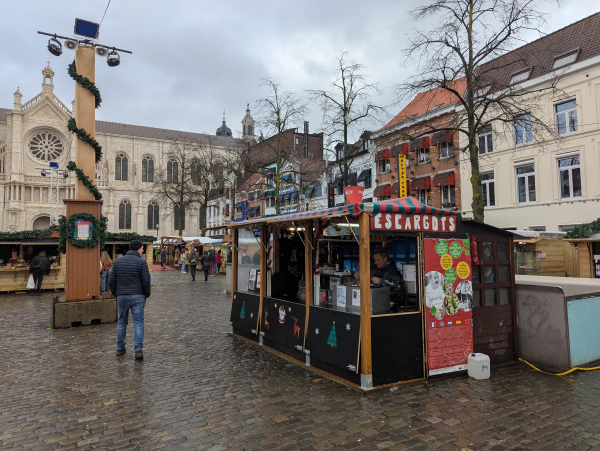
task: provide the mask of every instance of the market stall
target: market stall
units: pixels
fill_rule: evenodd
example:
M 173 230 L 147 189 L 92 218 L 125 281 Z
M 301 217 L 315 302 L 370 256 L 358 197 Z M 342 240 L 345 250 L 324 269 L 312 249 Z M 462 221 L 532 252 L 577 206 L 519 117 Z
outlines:
M 367 389 L 391 383 L 425 378 L 433 375 L 466 369 L 467 357 L 472 351 L 488 353 L 494 363 L 513 360 L 515 356 L 514 308 L 514 277 L 511 234 L 477 222 L 461 220 L 459 213 L 426 206 L 411 197 L 378 203 L 360 203 L 317 211 L 254 219 L 231 224 L 233 245 L 231 329 L 233 333 L 277 350 L 330 374 Z M 402 285 L 381 282 L 389 274 L 400 274 Z
M 0 292 L 16 292 L 27 291 L 26 287 L 29 276 L 29 263 L 41 250 L 45 251 L 51 263 L 50 275 L 44 277 L 42 287 L 44 290 L 53 289 L 64 289 L 65 283 L 65 273 L 66 256 L 58 251 L 58 237 L 48 237 L 38 238 L 25 238 L 17 240 L 13 239 L 0 241 Z

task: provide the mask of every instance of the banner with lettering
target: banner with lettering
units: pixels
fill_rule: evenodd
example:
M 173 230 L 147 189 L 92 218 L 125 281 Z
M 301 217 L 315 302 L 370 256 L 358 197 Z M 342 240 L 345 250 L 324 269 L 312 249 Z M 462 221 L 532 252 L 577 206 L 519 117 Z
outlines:
M 430 375 L 466 370 L 468 355 L 473 352 L 473 333 L 472 304 L 473 296 L 471 266 L 470 243 L 469 239 L 443 239 L 425 238 L 424 243 L 424 259 L 428 366 Z
M 437 232 L 456 232 L 456 216 L 439 216 L 431 214 L 422 213 L 378 213 L 371 216 L 371 230 L 384 231 L 414 231 Z
M 401 154 L 397 157 L 399 158 L 398 165 L 398 170 L 399 177 L 398 179 L 399 187 L 398 198 L 404 198 L 408 196 L 407 189 L 407 182 L 406 159 L 406 155 Z

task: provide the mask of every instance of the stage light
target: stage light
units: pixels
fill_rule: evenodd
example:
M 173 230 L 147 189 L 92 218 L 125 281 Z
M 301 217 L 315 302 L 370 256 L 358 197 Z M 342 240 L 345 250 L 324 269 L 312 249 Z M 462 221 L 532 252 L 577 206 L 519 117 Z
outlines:
M 74 34 L 80 36 L 81 36 L 93 39 L 97 39 L 99 32 L 99 24 L 92 22 L 76 18 L 74 29 Z
M 113 67 L 117 67 L 120 63 L 120 57 L 118 53 L 113 49 L 113 51 L 108 54 L 107 61 L 108 66 Z
M 56 38 L 52 38 L 48 40 L 48 45 L 47 47 L 50 52 L 51 53 L 56 56 L 60 56 L 62 53 L 62 44 Z

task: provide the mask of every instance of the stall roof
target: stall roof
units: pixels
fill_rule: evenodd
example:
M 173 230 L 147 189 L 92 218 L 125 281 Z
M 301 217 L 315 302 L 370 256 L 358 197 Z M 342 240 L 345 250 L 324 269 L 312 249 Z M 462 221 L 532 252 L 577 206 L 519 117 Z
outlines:
M 367 212 L 371 214 L 386 213 L 423 213 L 441 216 L 460 216 L 459 212 L 436 208 L 422 204 L 415 197 L 407 197 L 405 198 L 393 199 L 382 202 L 368 203 L 358 203 L 341 206 L 320 210 L 316 210 L 283 215 L 252 219 L 238 222 L 229 223 L 230 227 L 244 226 L 249 224 L 282 222 L 307 219 L 316 219 L 334 216 L 357 216 L 363 212 Z

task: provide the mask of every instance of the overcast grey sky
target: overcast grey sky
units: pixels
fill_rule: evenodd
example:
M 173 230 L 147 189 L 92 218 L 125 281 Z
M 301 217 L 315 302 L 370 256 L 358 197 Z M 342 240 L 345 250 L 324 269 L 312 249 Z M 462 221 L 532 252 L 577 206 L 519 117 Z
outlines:
M 378 100 L 385 106 L 393 101 L 392 86 L 413 74 L 412 69 L 400 67 L 400 52 L 413 28 L 407 12 L 422 0 L 320 0 L 289 1 L 281 0 L 244 1 L 148 0 L 112 0 L 100 30 L 99 43 L 132 50 L 134 55 L 122 55 L 120 67 L 110 69 L 102 59 L 97 59 L 96 82 L 102 94 L 103 102 L 96 119 L 188 131 L 214 133 L 221 123 L 222 109 L 226 110 L 227 125 L 237 134 L 248 102 L 252 109 L 257 99 L 267 94 L 259 85 L 261 77 L 271 77 L 282 85 L 283 89 L 302 93 L 304 89 L 326 89 L 331 80 L 335 57 L 342 50 L 348 50 L 352 58 L 368 66 L 372 81 L 378 81 L 385 94 Z M 14 92 L 19 85 L 25 102 L 41 91 L 42 70 L 48 59 L 55 72 L 55 94 L 70 107 L 74 94 L 74 83 L 65 71 L 74 54 L 65 49 L 61 57 L 52 56 L 46 49 L 47 38 L 37 34 L 38 30 L 71 36 L 75 17 L 98 22 L 102 17 L 108 0 L 0 0 L 2 23 L 0 30 L 0 107 L 12 108 Z M 552 9 L 548 31 L 556 30 L 600 10 L 597 0 L 569 0 L 560 10 Z M 311 132 L 319 130 L 321 114 L 315 105 L 308 116 Z M 389 110 L 394 115 L 400 110 L 396 107 Z

